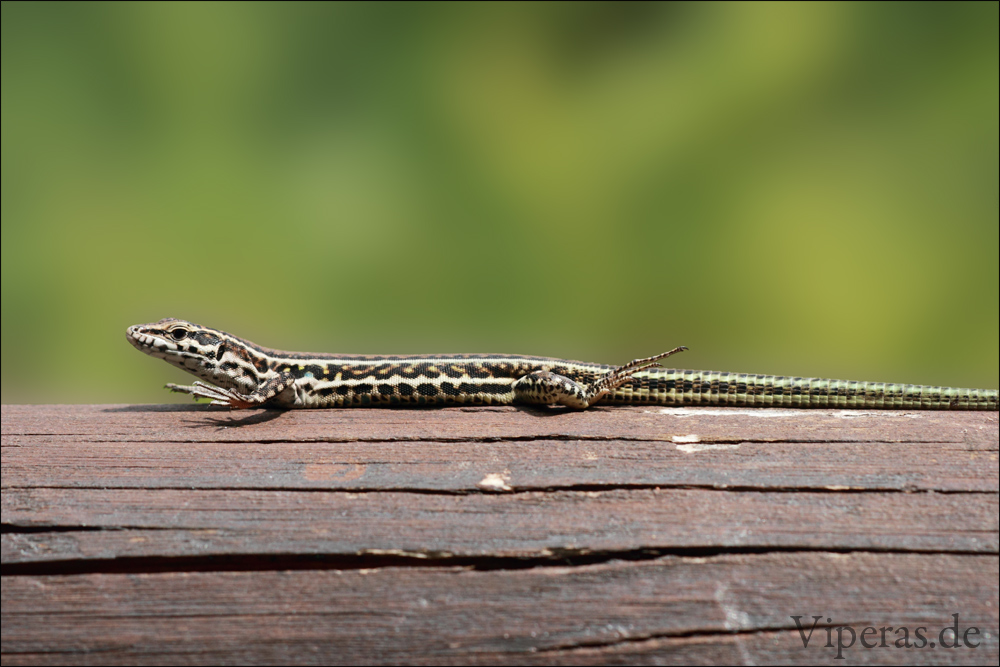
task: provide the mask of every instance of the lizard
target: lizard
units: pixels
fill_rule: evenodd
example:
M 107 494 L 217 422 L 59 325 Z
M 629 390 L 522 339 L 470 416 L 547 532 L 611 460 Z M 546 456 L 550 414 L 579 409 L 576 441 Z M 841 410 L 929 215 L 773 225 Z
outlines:
M 974 389 L 661 368 L 660 361 L 687 349 L 683 346 L 620 366 L 531 356 L 492 354 L 461 354 L 386 356 L 301 353 L 268 349 L 225 332 L 169 317 L 158 322 L 127 327 L 127 339 L 142 352 L 164 360 L 202 379 L 191 385 L 166 384 L 166 388 L 235 409 L 265 407 L 286 408 L 326 408 L 355 406 L 556 404 L 580 411 L 598 403 L 683 406 L 702 405 L 826 408 L 999 410 L 997 389 Z

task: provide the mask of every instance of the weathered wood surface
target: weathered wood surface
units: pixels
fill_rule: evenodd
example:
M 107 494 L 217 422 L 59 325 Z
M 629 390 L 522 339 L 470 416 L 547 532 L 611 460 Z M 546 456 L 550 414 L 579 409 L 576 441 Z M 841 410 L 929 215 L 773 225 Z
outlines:
M 648 561 L 490 571 L 390 567 L 348 571 L 165 573 L 159 574 L 20 577 L 4 585 L 5 661 L 60 663 L 68 656 L 40 653 L 39 647 L 72 647 L 93 661 L 126 664 L 149 659 L 154 647 L 167 662 L 279 662 L 293 658 L 309 662 L 494 662 L 561 663 L 644 662 L 682 657 L 686 652 L 697 661 L 822 661 L 834 659 L 836 649 L 825 648 L 825 627 L 817 628 L 806 650 L 788 615 L 825 615 L 856 627 L 927 627 L 934 640 L 954 609 L 960 609 L 960 631 L 996 618 L 997 557 L 855 553 L 844 555 L 799 552 L 689 558 L 668 556 Z M 859 646 L 843 651 L 853 662 L 892 657 L 899 663 L 931 656 L 935 650 L 866 650 Z M 996 634 L 976 649 L 953 649 L 964 657 L 996 662 Z M 904 581 L 909 600 L 897 599 Z
M 998 414 L 724 409 L 599 408 L 581 413 L 513 408 L 226 412 L 200 406 L 4 406 L 2 418 L 2 663 L 456 663 L 591 664 L 818 662 L 836 658 L 839 631 L 847 660 L 860 663 L 996 664 L 998 657 Z M 955 613 L 975 648 L 895 648 L 901 626 L 936 643 Z M 868 626 L 888 629 L 886 647 L 863 648 L 861 632 Z M 792 616 L 821 617 L 806 648 Z

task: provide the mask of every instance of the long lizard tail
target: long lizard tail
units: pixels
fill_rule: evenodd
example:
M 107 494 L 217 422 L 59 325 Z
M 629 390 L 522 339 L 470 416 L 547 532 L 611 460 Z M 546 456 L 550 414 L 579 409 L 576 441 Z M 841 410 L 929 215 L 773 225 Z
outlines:
M 681 406 L 690 405 L 713 405 L 769 407 L 971 410 L 998 411 L 998 391 L 994 389 L 976 389 L 808 378 L 672 369 L 650 369 L 634 375 L 631 383 L 620 387 L 601 402 L 610 403 L 652 404 Z

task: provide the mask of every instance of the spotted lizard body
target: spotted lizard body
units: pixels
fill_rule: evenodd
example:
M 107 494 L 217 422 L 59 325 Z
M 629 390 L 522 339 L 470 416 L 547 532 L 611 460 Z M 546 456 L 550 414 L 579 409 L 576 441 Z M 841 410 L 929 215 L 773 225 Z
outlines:
M 658 361 L 688 348 L 681 347 L 647 358 L 637 359 L 621 367 L 543 357 L 491 354 L 456 354 L 405 356 L 368 356 L 288 352 L 264 348 L 225 332 L 176 319 L 165 319 L 155 323 L 131 326 L 127 331 L 128 341 L 145 353 L 162 359 L 202 379 L 189 386 L 170 384 L 166 387 L 236 409 L 269 406 L 284 408 L 326 408 L 355 406 L 556 404 L 582 410 L 600 402 L 607 404 L 706 405 L 826 408 L 998 410 L 998 390 L 972 389 L 659 368 Z

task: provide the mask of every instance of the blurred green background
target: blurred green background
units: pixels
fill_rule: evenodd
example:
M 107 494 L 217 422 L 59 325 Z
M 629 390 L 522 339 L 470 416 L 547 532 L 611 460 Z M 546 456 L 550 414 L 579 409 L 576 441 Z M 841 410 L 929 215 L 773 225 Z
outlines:
M 171 316 L 219 327 L 267 346 L 347 353 L 516 352 L 617 363 L 685 344 L 682 367 L 982 387 L 998 386 L 998 3 L 780 4 L 593 3 L 527 4 L 4 3 L 2 7 L 2 402 L 188 402 L 161 389 L 166 381 L 187 382 L 185 374 L 134 350 L 124 339 L 125 326 Z

